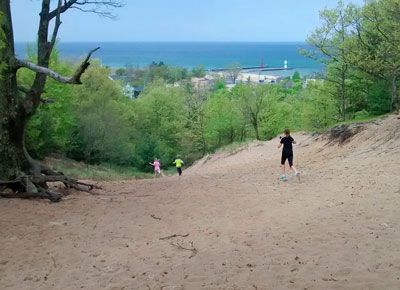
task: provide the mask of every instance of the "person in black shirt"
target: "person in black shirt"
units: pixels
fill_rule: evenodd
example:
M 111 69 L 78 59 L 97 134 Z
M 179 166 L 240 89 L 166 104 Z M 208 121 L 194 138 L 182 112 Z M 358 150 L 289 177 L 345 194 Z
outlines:
M 293 164 L 293 148 L 292 144 L 296 144 L 296 142 L 290 135 L 290 131 L 289 129 L 285 129 L 283 133 L 284 133 L 285 137 L 280 137 L 280 143 L 278 146 L 279 149 L 283 144 L 281 163 L 282 175 L 281 180 L 286 180 L 285 169 L 285 165 L 286 159 L 288 160 L 290 168 L 295 172 L 297 178 L 299 178 L 299 174 L 297 170 Z

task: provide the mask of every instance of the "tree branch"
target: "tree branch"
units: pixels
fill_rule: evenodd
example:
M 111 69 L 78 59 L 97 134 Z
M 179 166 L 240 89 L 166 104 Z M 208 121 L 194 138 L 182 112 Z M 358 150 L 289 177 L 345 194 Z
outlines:
M 62 23 L 60 17 L 61 14 L 62 0 L 58 0 L 58 2 L 55 25 L 54 28 L 51 41 L 50 44 L 50 51 L 53 49 L 56 42 L 58 32 L 59 28 Z
M 77 0 L 70 0 L 68 1 L 64 0 L 64 5 L 61 6 L 61 7 L 54 10 L 50 12 L 48 16 L 48 20 L 50 20 L 57 16 L 58 13 L 61 14 L 68 10 L 71 6 L 77 2 Z
M 19 85 L 18 86 L 18 90 L 26 94 L 28 94 L 30 90 L 27 88 L 23 86 Z
M 40 98 L 40 101 L 45 104 L 48 103 L 54 103 L 56 102 L 52 99 L 48 99 Z
M 49 13 L 49 20 L 50 20 L 57 16 L 58 12 L 61 14 L 65 12 L 71 8 L 75 8 L 80 10 L 84 12 L 88 12 L 95 13 L 101 16 L 111 18 L 115 18 L 113 14 L 109 11 L 104 9 L 111 8 L 120 8 L 124 6 L 124 5 L 121 1 L 111 0 L 98 1 L 94 0 L 90 1 L 91 0 L 64 0 L 64 5 L 61 6 L 59 10 L 57 8 Z M 91 9 L 83 9 L 77 6 L 82 6 L 85 5 L 91 5 L 95 7 Z
M 96 48 L 92 50 L 91 50 L 85 59 L 77 69 L 72 77 L 65 77 L 49 69 L 35 64 L 29 61 L 16 59 L 16 60 L 18 67 L 24 67 L 29 69 L 37 73 L 41 73 L 53 78 L 53 79 L 62 83 L 73 84 L 82 84 L 81 79 L 80 79 L 82 75 L 86 70 L 89 67 L 90 63 L 89 61 L 92 54 L 99 49 L 101 48 L 99 47 Z

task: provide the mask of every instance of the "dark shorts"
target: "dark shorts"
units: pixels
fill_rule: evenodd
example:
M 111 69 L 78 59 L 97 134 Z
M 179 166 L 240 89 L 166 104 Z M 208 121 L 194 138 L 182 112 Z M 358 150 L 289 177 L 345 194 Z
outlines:
M 182 173 L 182 171 L 181 167 L 176 167 L 179 175 L 183 174 Z
M 288 160 L 290 168 L 292 165 L 293 167 L 293 153 L 282 153 L 281 162 L 282 165 L 284 165 L 286 161 L 286 159 Z

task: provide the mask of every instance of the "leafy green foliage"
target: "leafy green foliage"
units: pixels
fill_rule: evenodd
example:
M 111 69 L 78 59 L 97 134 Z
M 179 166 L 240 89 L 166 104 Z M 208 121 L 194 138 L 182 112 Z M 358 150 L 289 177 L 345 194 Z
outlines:
M 325 128 L 329 126 L 334 123 L 339 118 L 337 109 L 336 102 L 332 96 L 327 90 L 323 83 L 319 82 L 315 82 L 309 84 L 305 90 L 301 94 L 301 103 L 302 107 L 301 112 L 301 120 L 304 125 L 305 129 L 313 130 L 317 129 L 317 130 Z
M 197 77 L 201 78 L 205 76 L 205 70 L 204 66 L 201 65 L 197 66 L 198 67 L 192 69 L 192 75 L 193 77 Z
M 399 86 L 400 78 L 400 30 L 399 32 L 400 20 L 399 16 L 400 10 L 400 0 L 381 0 L 379 1 L 368 1 L 364 7 L 353 12 L 354 37 L 347 43 L 346 52 L 350 64 L 378 79 L 389 81 L 390 93 L 390 105 L 389 110 L 399 112 L 400 108 Z
M 140 138 L 136 149 L 137 163 L 139 167 L 143 169 L 148 167 L 147 163 L 155 158 L 159 158 L 162 164 L 171 164 L 173 158 L 183 150 L 185 136 L 186 132 L 185 128 L 186 124 L 185 92 L 180 88 L 166 88 L 164 82 L 155 82 L 144 90 L 139 99 L 134 101 L 136 114 L 133 126 L 135 126 L 137 134 Z
M 338 6 L 334 9 L 325 9 L 320 13 L 322 25 L 311 34 L 307 42 L 316 49 L 308 51 L 302 51 L 306 56 L 317 60 L 327 65 L 327 71 L 323 78 L 327 81 L 323 85 L 329 96 L 335 98 L 338 110 L 341 114 L 341 120 L 354 118 L 360 112 L 366 111 L 370 114 L 380 114 L 399 109 L 400 105 L 399 91 L 400 71 L 400 55 L 399 51 L 400 43 L 399 23 L 400 0 L 380 0 L 376 1 L 367 1 L 363 7 L 358 7 L 352 4 L 344 5 L 343 1 L 339 1 Z
M 133 116 L 129 109 L 130 104 L 130 100 L 121 94 L 121 88 L 115 83 L 108 78 L 109 73 L 108 69 L 97 65 L 92 65 L 83 78 L 83 85 L 74 87 L 75 100 L 73 105 L 78 123 L 78 127 L 76 130 L 74 144 L 77 148 L 73 150 L 73 157 L 92 163 L 111 162 L 122 165 L 129 164 L 133 159 L 133 147 L 130 141 L 132 134 L 128 121 Z
M 220 147 L 234 142 L 240 135 L 244 126 L 244 121 L 237 105 L 237 101 L 233 99 L 233 96 L 225 89 L 220 89 L 215 92 L 207 101 L 205 105 L 206 117 L 205 134 L 206 141 L 210 149 L 214 150 Z

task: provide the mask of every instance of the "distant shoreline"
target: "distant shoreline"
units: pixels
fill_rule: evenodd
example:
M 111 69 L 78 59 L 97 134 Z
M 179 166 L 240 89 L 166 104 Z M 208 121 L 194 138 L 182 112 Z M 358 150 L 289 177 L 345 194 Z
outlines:
M 285 59 L 288 61 L 288 66 L 293 68 L 303 74 L 311 74 L 322 70 L 322 66 L 316 62 L 306 58 L 299 53 L 299 49 L 307 48 L 307 43 L 297 41 L 283 42 L 234 42 L 220 41 L 206 42 L 150 41 L 142 42 L 138 41 L 132 42 L 59 42 L 58 47 L 62 58 L 76 61 L 96 46 L 102 47 L 92 57 L 100 60 L 102 64 L 111 68 L 123 68 L 128 65 L 137 68 L 143 68 L 154 62 L 162 62 L 170 66 L 175 66 L 190 69 L 203 65 L 206 70 L 227 67 L 231 64 L 236 62 L 243 66 L 259 66 L 262 61 L 265 66 L 276 67 L 283 67 Z M 25 55 L 28 42 L 16 42 L 16 52 L 19 56 Z M 286 76 L 293 72 L 267 72 L 268 75 Z M 35 42 L 29 42 L 29 44 L 33 49 Z
M 242 44 L 240 43 L 247 44 L 259 44 L 257 43 L 264 44 L 307 44 L 306 41 L 60 41 L 59 44 L 68 43 L 76 44 L 83 43 L 196 43 L 218 43 L 216 44 L 223 43 L 233 43 L 233 44 L 237 43 Z M 34 44 L 37 42 L 35 41 L 15 41 L 16 44 Z

